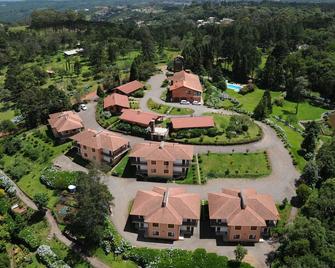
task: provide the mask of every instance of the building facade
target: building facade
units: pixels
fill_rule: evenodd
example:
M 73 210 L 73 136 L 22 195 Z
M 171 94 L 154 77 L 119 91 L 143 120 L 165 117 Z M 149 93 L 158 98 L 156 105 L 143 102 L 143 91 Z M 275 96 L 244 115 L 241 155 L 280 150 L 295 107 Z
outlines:
M 193 146 L 177 144 L 175 143 L 166 143 L 163 141 L 159 143 L 147 143 L 135 144 L 132 150 L 129 155 L 131 165 L 135 166 L 137 175 L 145 177 L 174 178 L 180 178 L 185 177 L 191 164 L 193 157 Z
M 260 239 L 269 235 L 269 231 L 271 227 L 275 226 L 279 218 L 279 214 L 271 195 L 259 194 L 253 189 L 238 190 L 234 189 L 223 189 L 221 193 L 208 193 L 208 200 L 210 225 L 214 230 L 216 235 L 220 237 L 225 241 L 234 242 L 258 242 Z
M 187 193 L 185 189 L 179 188 L 171 188 L 155 187 L 150 191 L 138 191 L 134 200 L 130 214 L 130 218 L 133 225 L 138 232 L 146 237 L 161 239 L 176 240 L 192 235 L 199 222 L 200 216 L 200 196 L 192 193 Z
M 99 132 L 91 129 L 87 129 L 72 137 L 75 142 L 75 146 L 78 150 L 78 152 L 81 156 L 84 159 L 100 164 L 104 163 L 112 165 L 116 164 L 124 155 L 130 148 L 128 140 L 104 130 Z

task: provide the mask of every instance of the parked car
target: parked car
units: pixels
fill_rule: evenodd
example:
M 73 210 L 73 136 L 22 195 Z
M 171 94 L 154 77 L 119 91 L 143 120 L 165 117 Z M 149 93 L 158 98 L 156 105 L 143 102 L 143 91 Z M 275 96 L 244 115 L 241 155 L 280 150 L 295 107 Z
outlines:
M 197 101 L 193 101 L 192 104 L 195 105 L 201 105 L 201 102 Z
M 181 99 L 180 104 L 187 105 L 191 104 L 190 103 L 190 102 L 186 100 L 182 100 Z
M 81 104 L 80 107 L 84 112 L 85 110 L 86 112 L 87 108 L 86 104 Z

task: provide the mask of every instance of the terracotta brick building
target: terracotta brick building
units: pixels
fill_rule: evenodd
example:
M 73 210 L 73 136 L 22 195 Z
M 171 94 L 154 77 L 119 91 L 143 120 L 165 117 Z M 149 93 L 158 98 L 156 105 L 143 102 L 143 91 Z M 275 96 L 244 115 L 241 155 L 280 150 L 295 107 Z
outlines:
M 71 111 L 65 111 L 63 112 L 62 112 L 51 114 L 49 116 L 48 122 L 52 131 L 54 136 L 57 138 L 65 139 L 83 130 L 84 128 L 83 122 L 79 116 L 75 112 Z
M 189 73 L 183 70 L 174 74 L 171 79 L 171 82 L 168 93 L 170 98 L 172 102 L 179 102 L 182 100 L 186 100 L 191 102 L 196 101 L 201 102 L 203 89 L 198 76 L 194 74 Z
M 104 130 L 99 132 L 91 129 L 86 129 L 71 138 L 75 141 L 75 145 L 78 149 L 79 154 L 85 159 L 95 162 L 99 164 L 105 163 L 113 165 L 119 161 L 125 153 L 129 150 L 130 146 L 128 140 Z
M 200 195 L 192 193 L 187 193 L 185 189 L 181 188 L 171 188 L 155 187 L 150 191 L 141 190 L 137 192 L 130 214 L 131 221 L 134 225 L 136 229 L 146 237 L 162 239 L 177 240 L 185 236 L 189 236 L 193 234 L 194 228 L 198 227 L 198 222 L 200 218 Z
M 171 128 L 175 130 L 184 129 L 203 128 L 210 128 L 215 126 L 214 120 L 212 116 L 198 116 L 194 117 L 192 116 L 190 117 L 181 117 L 171 118 Z
M 127 109 L 131 107 L 130 106 L 128 96 L 119 94 L 118 93 L 114 93 L 112 94 L 107 96 L 104 100 L 104 109 L 109 111 L 114 114 L 120 114 L 123 109 Z
M 129 96 L 136 92 L 137 91 L 145 87 L 142 83 L 136 80 L 135 80 L 128 83 L 121 85 L 117 87 L 112 91 Z
M 135 144 L 132 149 L 129 155 L 130 160 L 132 165 L 136 167 L 136 174 L 140 176 L 149 177 L 172 178 L 181 178 L 186 176 L 189 167 L 193 158 L 193 146 L 188 145 L 184 145 L 173 143 L 166 143 L 163 141 L 160 143 L 145 143 Z
M 270 227 L 275 226 L 279 218 L 279 214 L 271 196 L 266 194 L 259 194 L 253 189 L 235 190 L 237 189 L 223 189 L 221 193 L 208 193 L 208 199 L 210 226 L 215 229 L 216 236 L 221 236 L 224 241 L 243 242 L 258 242 L 260 238 L 268 235 Z

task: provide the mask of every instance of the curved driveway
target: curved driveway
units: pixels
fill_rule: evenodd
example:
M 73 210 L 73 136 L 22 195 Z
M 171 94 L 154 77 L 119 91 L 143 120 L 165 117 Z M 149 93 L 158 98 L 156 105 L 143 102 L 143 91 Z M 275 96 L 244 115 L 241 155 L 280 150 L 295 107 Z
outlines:
M 225 178 L 209 180 L 206 185 L 178 185 L 178 187 L 183 187 L 192 192 L 199 193 L 202 199 L 207 199 L 208 192 L 214 192 L 219 191 L 223 188 L 255 188 L 258 192 L 272 195 L 276 202 L 281 202 L 285 197 L 289 199 L 295 194 L 295 189 L 294 185 L 295 179 L 299 177 L 299 173 L 295 168 L 288 152 L 272 128 L 260 122 L 256 122 L 263 130 L 263 137 L 260 141 L 248 144 L 229 146 L 216 146 L 198 145 L 194 146 L 196 152 L 200 153 L 211 152 L 221 152 L 225 153 L 250 151 L 251 152 L 266 150 L 271 164 L 272 171 L 270 175 L 266 177 L 255 179 L 231 179 Z M 131 201 L 135 196 L 138 189 L 150 189 L 156 185 L 163 185 L 160 183 L 138 181 L 135 179 L 128 179 L 111 176 L 104 176 L 103 181 L 109 188 L 114 198 L 115 206 L 113 210 L 112 220 L 120 234 L 127 240 L 136 246 L 148 246 L 158 248 L 176 247 L 186 249 L 195 249 L 201 247 L 206 249 L 211 252 L 215 252 L 233 258 L 234 254 L 233 251 L 235 247 L 227 246 L 223 247 L 217 246 L 215 239 L 199 239 L 199 234 L 195 233 L 193 237 L 182 241 L 177 241 L 172 244 L 143 241 L 138 240 L 137 234 L 128 232 L 124 230 L 128 215 L 128 208 Z M 256 267 L 265 267 L 266 253 L 270 252 L 275 246 L 268 242 L 266 243 L 259 243 L 253 247 L 248 247 L 248 255 L 246 261 L 250 261 Z M 152 98 L 156 102 L 163 103 L 160 97 L 162 91 L 161 84 L 166 76 L 162 73 L 153 76 L 148 82 L 152 88 L 140 101 L 141 110 L 148 111 L 146 104 L 148 98 Z M 99 130 L 102 129 L 95 119 L 96 103 L 90 103 L 87 110 L 79 113 L 86 127 Z M 192 106 L 196 115 L 213 111 L 228 114 L 233 114 L 229 111 L 209 109 L 203 106 Z M 124 135 L 132 144 L 145 141 L 142 138 Z M 163 184 L 169 187 L 177 185 L 174 183 Z M 172 104 L 168 104 L 181 108 L 180 104 Z

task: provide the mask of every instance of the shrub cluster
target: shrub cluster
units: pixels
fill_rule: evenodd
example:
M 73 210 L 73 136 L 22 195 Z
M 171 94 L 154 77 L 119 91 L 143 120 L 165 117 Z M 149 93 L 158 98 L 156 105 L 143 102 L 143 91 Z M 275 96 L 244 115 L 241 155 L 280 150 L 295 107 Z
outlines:
M 68 186 L 72 184 L 72 185 L 76 185 L 78 179 L 80 175 L 80 172 L 60 171 L 55 169 L 51 167 L 52 168 L 48 168 L 44 169 L 40 178 L 41 182 L 47 186 L 49 188 L 62 190 L 67 189 Z
M 148 134 L 147 128 L 136 125 L 130 124 L 126 122 L 118 121 L 113 127 L 113 129 L 123 132 L 127 134 L 133 135 L 135 136 L 146 137 Z
M 39 260 L 49 268 L 72 268 L 68 265 L 62 260 L 51 250 L 50 246 L 46 245 L 43 245 L 39 246 L 36 253 Z

